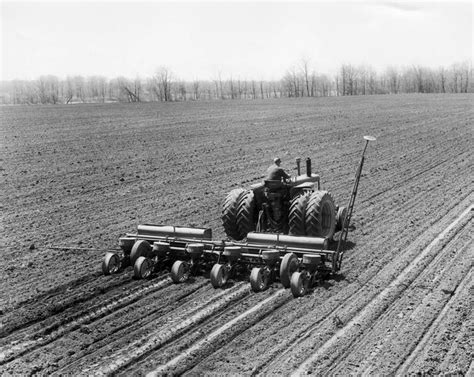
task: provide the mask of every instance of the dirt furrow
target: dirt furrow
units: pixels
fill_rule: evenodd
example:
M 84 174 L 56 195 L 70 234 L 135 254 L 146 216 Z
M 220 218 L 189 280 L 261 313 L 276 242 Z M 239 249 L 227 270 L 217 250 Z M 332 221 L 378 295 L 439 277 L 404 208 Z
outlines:
M 15 340 L 6 338 L 7 345 L 0 348 L 0 365 L 1 365 L 27 352 L 47 344 L 84 325 L 92 322 L 108 314 L 126 306 L 130 305 L 144 296 L 167 286 L 172 282 L 166 277 L 141 287 L 120 297 L 115 297 L 82 313 L 78 313 L 73 317 L 62 318 L 44 328 L 38 330 L 28 331 L 28 328 L 20 337 L 14 333 Z M 23 341 L 26 336 L 29 340 Z
M 416 278 L 399 299 L 395 301 L 359 339 L 350 346 L 346 353 L 339 358 L 328 372 L 336 374 L 346 373 L 363 374 L 371 374 L 379 372 L 385 374 L 393 373 L 397 367 L 406 357 L 429 325 L 448 302 L 450 298 L 450 293 L 455 291 L 470 269 L 472 256 L 468 252 L 470 234 L 472 230 L 472 223 L 466 223 L 449 243 L 445 245 L 429 265 Z
M 136 334 L 137 339 L 143 331 L 153 327 L 156 322 L 169 313 L 186 308 L 190 296 L 198 294 L 205 300 L 207 289 L 202 289 L 208 286 L 207 281 L 203 280 L 193 284 L 185 284 L 179 287 L 173 284 L 168 287 L 145 296 L 129 305 L 100 318 L 95 321 L 80 327 L 49 344 L 24 357 L 33 358 L 38 355 L 48 355 L 48 359 L 55 361 L 40 367 L 49 373 L 59 370 L 79 370 L 83 364 L 97 360 L 96 356 L 100 351 L 114 343 L 119 347 L 124 338 Z M 59 358 L 58 351 L 61 347 L 68 349 L 68 358 Z M 11 365 L 12 369 L 22 359 L 16 359 Z M 123 321 L 124 319 L 137 318 L 134 320 Z
M 471 349 L 470 353 L 471 359 L 474 355 L 473 347 L 474 324 L 465 311 L 465 318 L 456 322 L 450 320 L 451 312 L 465 310 L 463 306 L 469 306 L 472 314 L 473 299 L 471 291 L 474 283 L 474 270 L 471 265 L 470 270 L 459 285 L 458 285 L 447 303 L 413 350 L 400 367 L 396 370 L 396 374 L 403 375 L 418 373 L 464 373 L 469 376 L 469 363 L 465 363 L 466 368 L 459 368 L 460 362 L 452 362 L 449 357 L 450 349 L 465 345 Z M 444 354 L 444 360 L 441 364 L 440 362 L 440 352 L 433 353 L 437 359 L 436 366 L 430 365 L 435 360 L 430 360 L 429 352 L 438 342 L 438 337 L 440 333 L 445 332 L 445 327 L 452 327 L 454 326 L 458 327 L 457 337 L 449 345 L 444 343 L 444 349 L 441 354 Z M 462 342 L 462 337 L 471 338 L 470 342 Z M 471 321 L 470 327 L 472 328 L 468 329 L 468 322 Z M 453 370 L 455 364 L 459 369 Z M 468 361 L 469 356 L 464 360 Z M 465 323 L 459 325 L 461 321 Z
M 207 318 L 216 314 L 230 304 L 244 297 L 249 294 L 249 287 L 243 282 L 237 284 L 229 290 L 220 292 L 217 296 L 207 301 L 202 302 L 197 306 L 191 307 L 190 310 L 182 310 L 178 313 L 172 313 L 166 317 L 161 319 L 160 324 L 155 327 L 155 329 L 147 332 L 146 339 L 140 338 L 131 342 L 129 341 L 117 351 L 114 346 L 114 351 L 106 358 L 106 362 L 102 361 L 91 363 L 82 366 L 82 373 L 107 374 L 114 373 L 170 341 L 181 335 Z M 101 355 L 105 354 L 104 350 L 101 350 Z
M 466 209 L 425 248 L 403 271 L 400 275 L 396 276 L 392 283 L 388 286 L 379 294 L 342 328 L 338 331 L 296 369 L 294 374 L 313 373 L 317 373 L 328 369 L 328 366 L 335 362 L 341 355 L 366 329 L 370 327 L 375 320 L 398 298 L 413 281 L 422 270 L 428 266 L 439 251 L 439 245 L 454 236 L 452 230 L 460 226 L 459 224 L 471 218 L 474 205 L 471 205 Z
M 3 338 L 14 332 L 24 331 L 31 332 L 33 328 L 37 327 L 44 329 L 45 326 L 44 321 L 48 322 L 62 313 L 67 311 L 72 307 L 79 307 L 86 302 L 88 306 L 93 304 L 98 295 L 106 292 L 110 292 L 129 284 L 131 280 L 130 275 L 125 273 L 118 275 L 104 284 L 98 285 L 98 283 L 102 278 L 103 273 L 98 271 L 94 273 L 77 279 L 67 284 L 61 285 L 22 303 L 18 304 L 16 308 L 11 309 L 4 314 L 1 318 L 0 344 L 4 343 Z
M 254 306 L 230 320 L 183 351 L 165 364 L 160 366 L 146 376 L 157 376 L 165 374 L 181 374 L 188 370 L 198 362 L 202 357 L 215 351 L 229 339 L 240 333 L 271 313 L 277 308 L 290 299 L 287 291 L 280 289 Z
M 79 370 L 81 365 L 86 364 L 91 360 L 97 360 L 97 353 L 105 347 L 115 344 L 120 345 L 124 338 L 138 334 L 137 338 L 143 335 L 142 330 L 151 327 L 165 315 L 173 311 L 182 310 L 190 303 L 189 296 L 198 294 L 202 300 L 207 296 L 207 280 L 202 279 L 194 284 L 186 284 L 179 286 L 172 284 L 164 288 L 143 296 L 138 300 L 91 322 L 76 328 L 51 342 L 12 361 L 4 367 L 8 369 L 23 372 L 25 365 L 29 364 L 29 368 L 37 369 L 49 373 L 68 368 L 70 371 Z M 64 349 L 68 350 L 66 359 L 64 355 Z M 134 321 L 129 318 L 136 318 Z

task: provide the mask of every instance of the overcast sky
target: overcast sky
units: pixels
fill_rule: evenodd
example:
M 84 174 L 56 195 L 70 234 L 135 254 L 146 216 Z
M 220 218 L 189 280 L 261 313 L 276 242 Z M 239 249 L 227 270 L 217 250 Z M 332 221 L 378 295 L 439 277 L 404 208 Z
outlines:
M 279 79 L 290 67 L 298 65 L 304 57 L 317 72 L 332 74 L 342 63 L 369 64 L 379 71 L 391 65 L 398 66 L 418 64 L 430 67 L 448 66 L 453 63 L 473 59 L 473 2 L 337 1 L 273 2 L 269 1 L 173 2 L 115 2 L 111 1 L 53 2 L 10 2 L 1 0 L 1 79 L 35 79 L 44 74 L 52 74 L 62 78 L 68 75 L 103 75 L 110 78 L 122 75 L 130 78 L 152 76 L 159 66 L 166 66 L 180 79 L 188 80 L 216 78 L 220 72 L 222 78 L 261 79 Z

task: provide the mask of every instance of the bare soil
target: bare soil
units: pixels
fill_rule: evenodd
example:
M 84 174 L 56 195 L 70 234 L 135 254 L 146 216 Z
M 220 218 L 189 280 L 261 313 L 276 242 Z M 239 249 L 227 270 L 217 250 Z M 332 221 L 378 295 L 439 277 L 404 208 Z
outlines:
M 444 373 L 467 374 L 473 371 L 474 327 L 473 304 L 473 170 L 474 120 L 473 95 L 404 95 L 332 98 L 142 104 L 0 107 L 1 228 L 0 365 L 1 374 L 212 374 L 377 374 Z M 316 285 L 310 294 L 297 300 L 277 283 L 263 293 L 252 293 L 248 281 L 234 281 L 224 289 L 214 290 L 204 275 L 181 285 L 173 285 L 166 271 L 145 281 L 133 279 L 131 268 L 118 275 L 103 276 L 100 268 L 103 252 L 84 248 L 117 249 L 118 238 L 142 223 L 211 227 L 215 238 L 225 238 L 220 221 L 221 202 L 229 190 L 259 182 L 274 156 L 278 155 L 293 175 L 294 157 L 312 157 L 314 170 L 321 175 L 323 188 L 330 190 L 339 205 L 347 204 L 366 134 L 378 137 L 368 148 L 341 274 Z M 80 247 L 84 250 L 59 250 L 57 246 Z

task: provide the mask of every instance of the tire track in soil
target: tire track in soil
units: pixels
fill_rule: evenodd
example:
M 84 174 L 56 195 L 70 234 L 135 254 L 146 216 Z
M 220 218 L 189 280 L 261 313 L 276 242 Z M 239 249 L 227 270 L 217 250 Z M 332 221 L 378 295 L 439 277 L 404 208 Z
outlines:
M 332 365 L 362 333 L 377 320 L 392 303 L 400 297 L 400 296 L 424 269 L 431 263 L 438 253 L 437 246 L 449 235 L 451 240 L 454 235 L 450 233 L 466 218 L 471 219 L 474 205 L 470 205 L 431 242 L 392 282 L 367 305 L 347 322 L 347 324 L 326 341 L 307 359 L 294 371 L 295 375 L 314 373 L 323 373 L 328 370 L 328 366 Z
M 6 337 L 13 332 L 17 332 L 33 326 L 39 322 L 51 319 L 51 316 L 56 316 L 72 307 L 86 302 L 93 299 L 97 296 L 98 291 L 104 293 L 129 283 L 131 279 L 129 274 L 123 273 L 117 276 L 114 280 L 110 280 L 105 287 L 98 287 L 97 282 L 99 278 L 103 276 L 103 272 L 97 272 L 79 278 L 71 282 L 66 283 L 26 301 L 19 303 L 13 308 L 9 310 L 1 317 L 0 334 L 0 344 L 4 342 L 1 339 Z M 72 291 L 78 288 L 78 292 Z
M 424 353 L 429 349 L 431 344 L 434 344 L 437 333 L 441 331 L 444 323 L 451 323 L 445 319 L 447 319 L 449 312 L 457 309 L 457 303 L 462 302 L 470 302 L 472 307 L 472 297 L 469 288 L 472 290 L 474 282 L 474 270 L 471 266 L 471 268 L 448 301 L 436 319 L 430 326 L 416 346 L 411 352 L 409 356 L 399 367 L 395 372 L 396 375 L 405 375 L 419 373 L 423 369 L 417 366 L 418 360 L 422 360 L 425 356 Z M 443 365 L 440 365 L 440 370 L 432 372 L 439 373 L 443 373 L 442 370 L 448 373 L 454 372 L 443 368 Z M 470 334 L 466 328 L 465 331 L 459 332 L 462 334 Z M 471 375 L 468 370 L 466 374 L 467 376 Z M 450 360 L 446 357 L 444 363 Z M 471 330 L 471 341 L 473 335 Z M 429 373 L 432 371 L 423 370 Z M 462 373 L 462 371 L 454 371 L 458 372 Z M 471 350 L 471 357 L 473 356 Z
M 40 325 L 38 329 L 26 329 L 19 334 L 14 333 L 12 337 L 5 338 L 6 345 L 0 348 L 0 366 L 26 353 L 52 342 L 70 332 L 105 316 L 124 307 L 132 304 L 137 301 L 145 295 L 158 291 L 171 284 L 172 284 L 167 275 L 160 278 L 159 280 L 140 287 L 120 297 L 114 297 L 103 303 L 88 309 L 84 312 L 77 313 L 71 317 L 61 318 L 50 324 L 45 327 Z M 25 337 L 31 338 L 24 342 Z
M 450 293 L 455 291 L 469 273 L 472 263 L 472 256 L 467 252 L 470 246 L 469 237 L 472 223 L 468 222 L 463 225 L 437 255 L 426 269 L 422 271 L 403 293 L 357 341 L 352 344 L 348 350 L 328 372 L 334 374 L 349 373 L 358 375 L 379 373 L 386 374 L 392 373 L 407 356 L 418 340 L 443 308 L 443 304 L 447 306 L 451 298 Z
M 185 366 L 180 364 L 180 369 L 187 370 L 193 368 L 195 364 L 215 351 L 220 349 L 225 346 L 235 337 L 259 321 L 254 320 L 257 315 L 261 320 L 270 316 L 280 307 L 293 298 L 288 290 L 282 290 L 280 286 L 277 287 L 273 286 L 266 290 L 257 294 L 252 292 L 240 301 L 228 307 L 216 316 L 209 317 L 206 321 L 192 329 L 185 336 L 180 337 L 152 353 L 121 371 L 120 375 L 126 376 L 133 373 L 144 374 L 159 367 L 167 364 L 173 358 L 187 352 L 192 347 L 197 346 L 194 353 L 184 360 Z M 221 336 L 213 337 L 213 344 L 201 343 L 202 339 L 208 334 L 218 332 L 227 323 L 232 321 L 243 313 L 258 305 L 269 297 L 274 295 L 277 290 L 281 291 L 281 295 L 275 299 L 268 301 L 261 313 L 258 311 L 246 316 L 244 322 L 239 322 L 236 326 L 221 333 Z M 236 371 L 241 373 L 240 367 L 237 367 Z M 205 372 L 208 373 L 214 368 L 212 367 Z M 175 374 L 174 369 L 170 373 Z
M 176 285 L 169 282 L 168 286 L 146 295 L 129 305 L 107 314 L 90 323 L 82 325 L 47 344 L 11 361 L 4 366 L 4 370 L 19 372 L 35 370 L 40 370 L 45 373 L 52 373 L 79 360 L 87 359 L 88 355 L 95 355 L 98 349 L 102 349 L 110 344 L 139 331 L 144 325 L 155 322 L 162 316 L 180 307 L 186 307 L 188 302 L 187 298 L 209 284 L 206 280 L 202 279 L 191 284 Z M 73 373 L 81 368 L 76 368 L 67 373 Z M 139 319 L 131 321 L 128 319 L 134 317 Z M 68 358 L 63 356 L 66 349 Z M 24 370 L 24 365 L 29 365 L 28 369 Z M 156 305 L 157 301 L 163 305 Z M 205 293 L 210 290 L 205 289 Z M 201 295 L 201 299 L 206 295 Z
M 147 336 L 148 329 L 153 327 L 165 316 L 173 316 L 169 313 L 175 313 L 187 308 L 188 304 L 194 304 L 199 305 L 203 302 L 210 302 L 207 280 L 201 280 L 191 284 L 184 283 L 180 285 L 170 284 L 169 289 L 164 289 L 154 294 L 145 297 L 139 301 L 101 318 L 86 329 L 82 327 L 73 333 L 41 350 L 41 352 L 54 354 L 57 347 L 66 346 L 70 352 L 70 357 L 57 363 L 51 371 L 56 373 L 58 369 L 68 374 L 81 369 L 83 366 L 104 358 L 99 354 L 106 349 L 111 349 L 113 343 L 118 349 L 126 337 L 128 343 L 134 338 L 142 338 Z M 189 298 L 197 295 L 198 299 L 190 300 Z M 128 318 L 137 318 L 132 321 Z M 203 293 L 201 288 L 205 288 Z
M 127 333 L 127 339 L 121 339 L 116 342 L 109 342 L 100 349 L 96 349 L 93 354 L 87 356 L 87 360 L 83 359 L 67 366 L 58 371 L 59 374 L 80 370 L 82 374 L 112 374 L 122 369 L 187 332 L 210 317 L 215 315 L 233 303 L 249 295 L 250 291 L 247 283 L 239 282 L 230 288 L 211 295 L 208 299 L 203 301 L 200 297 L 195 298 L 194 306 L 188 301 L 165 316 L 160 318 L 155 324 L 152 320 L 147 329 L 141 328 L 142 336 L 138 336 L 136 340 L 130 340 L 133 334 Z
M 183 351 L 165 364 L 160 366 L 151 372 L 147 374 L 147 377 L 153 377 L 170 374 L 174 375 L 183 373 L 196 364 L 196 359 L 213 352 L 237 334 L 252 326 L 263 318 L 267 316 L 290 299 L 288 292 L 284 289 L 280 288 L 270 296 L 261 301 L 244 312 L 238 315 L 199 340 Z

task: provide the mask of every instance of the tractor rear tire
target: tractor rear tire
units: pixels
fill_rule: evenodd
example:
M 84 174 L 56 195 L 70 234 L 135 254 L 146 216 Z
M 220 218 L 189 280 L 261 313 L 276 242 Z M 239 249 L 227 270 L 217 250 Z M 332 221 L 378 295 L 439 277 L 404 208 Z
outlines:
M 107 252 L 104 257 L 102 265 L 102 270 L 104 274 L 104 275 L 108 275 L 116 273 L 120 268 L 120 258 L 116 253 L 108 252 Z
M 144 240 L 139 240 L 134 243 L 130 255 L 130 264 L 134 266 L 138 258 L 142 256 L 147 257 L 148 257 L 152 250 L 152 247 L 148 241 Z
M 316 191 L 311 194 L 306 207 L 305 219 L 306 235 L 314 237 L 330 238 L 334 235 L 336 223 L 336 214 L 334 201 L 330 193 L 326 191 Z
M 170 274 L 172 281 L 177 284 L 185 282 L 188 279 L 189 275 L 189 267 L 187 263 L 188 262 L 178 260 L 173 263 Z
M 296 236 L 302 236 L 306 235 L 305 224 L 305 218 L 306 206 L 308 201 L 311 194 L 310 192 L 305 192 L 296 196 L 292 201 L 290 206 L 289 217 L 289 234 Z
M 241 197 L 245 192 L 245 190 L 241 188 L 238 188 L 231 191 L 226 197 L 223 203 L 222 210 L 222 221 L 225 232 L 227 235 L 229 237 L 236 240 L 240 240 L 245 237 L 242 236 L 239 230 L 237 222 L 237 215 L 239 203 Z
M 280 267 L 280 280 L 282 284 L 285 288 L 290 288 L 291 277 L 294 272 L 298 269 L 299 263 L 297 256 L 293 253 L 287 253 L 283 258 Z
M 249 232 L 255 231 L 256 227 L 256 206 L 255 202 L 254 193 L 252 190 L 247 190 L 241 197 L 239 203 L 237 217 L 237 222 L 240 235 L 245 238 Z
M 138 279 L 144 279 L 148 278 L 151 274 L 152 273 L 153 265 L 152 261 L 148 258 L 143 256 L 140 256 L 136 261 L 134 265 L 134 277 Z
M 224 265 L 220 264 L 214 264 L 214 265 L 211 270 L 210 277 L 211 283 L 214 288 L 220 288 L 227 282 L 227 278 L 225 270 Z

